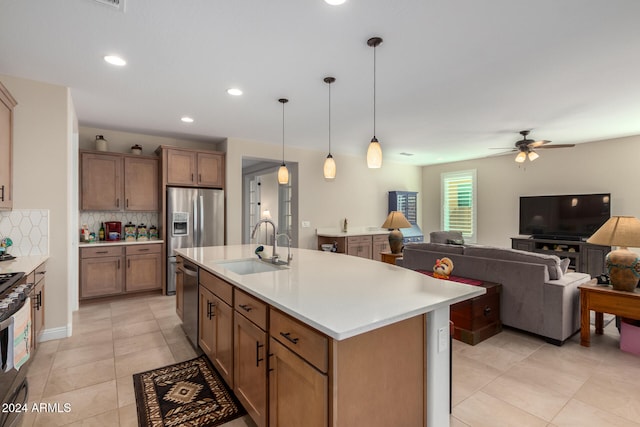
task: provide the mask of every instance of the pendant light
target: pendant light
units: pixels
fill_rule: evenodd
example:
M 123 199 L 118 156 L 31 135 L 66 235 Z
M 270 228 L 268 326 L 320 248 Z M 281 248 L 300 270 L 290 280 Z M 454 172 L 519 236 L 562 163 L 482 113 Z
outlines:
M 374 75 L 373 96 L 373 138 L 372 138 L 367 151 L 367 164 L 369 168 L 381 168 L 382 164 L 382 152 L 380 144 L 375 135 L 376 105 L 376 47 L 384 41 L 379 37 L 374 37 L 367 40 L 367 45 L 374 48 L 374 70 L 373 77 Z
M 284 122 L 284 106 L 288 101 L 288 99 L 282 98 L 277 101 L 282 103 L 282 163 L 278 171 L 278 180 L 279 184 L 284 184 L 282 185 L 288 184 L 289 180 L 289 172 L 285 164 L 284 157 L 284 131 L 285 127 Z
M 325 160 L 323 170 L 325 179 L 330 180 L 335 179 L 336 173 L 336 164 L 331 153 L 331 88 L 331 83 L 335 82 L 336 79 L 333 77 L 325 77 L 324 82 L 328 84 L 329 90 L 329 139 L 329 152 Z

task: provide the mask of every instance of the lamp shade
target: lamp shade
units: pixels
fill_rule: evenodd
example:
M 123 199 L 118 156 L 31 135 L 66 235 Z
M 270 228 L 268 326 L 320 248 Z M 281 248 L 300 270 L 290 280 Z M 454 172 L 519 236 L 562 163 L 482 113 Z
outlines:
M 521 151 L 522 152 L 519 152 L 515 159 L 516 162 L 521 163 L 525 162 L 527 156 L 525 152 Z
M 334 179 L 335 179 L 336 175 L 336 163 L 331 154 L 329 154 L 326 158 L 324 164 L 323 170 L 324 176 L 324 178 L 329 180 Z
M 607 246 L 634 247 L 640 247 L 640 220 L 631 216 L 613 216 L 608 220 L 586 241 L 589 243 Z
M 289 180 L 289 172 L 284 163 L 280 166 L 280 167 L 277 175 L 279 184 L 288 184 Z
M 407 228 L 411 228 L 412 226 L 402 213 L 403 212 L 397 211 L 391 211 L 385 221 L 381 227 L 383 228 L 392 229 Z
M 367 157 L 367 164 L 369 168 L 381 168 L 382 164 L 382 152 L 380 144 L 378 140 L 374 137 L 371 141 L 368 147 L 367 154 L 366 159 Z

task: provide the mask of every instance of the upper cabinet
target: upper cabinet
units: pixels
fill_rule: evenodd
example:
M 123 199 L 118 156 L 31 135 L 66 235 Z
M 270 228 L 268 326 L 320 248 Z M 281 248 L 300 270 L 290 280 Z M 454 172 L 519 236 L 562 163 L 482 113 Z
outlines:
M 144 157 L 136 155 L 127 155 L 115 153 L 89 152 L 81 152 L 81 195 L 80 199 L 81 210 L 102 211 L 159 211 L 159 172 L 158 159 L 154 157 Z
M 13 205 L 12 182 L 12 155 L 13 123 L 13 108 L 18 104 L 6 88 L 0 83 L 0 209 L 12 209 Z
M 164 168 L 164 175 L 166 178 L 166 185 L 190 186 L 220 188 L 224 188 L 224 153 L 211 151 L 201 151 L 163 147 L 159 147 L 163 154 Z

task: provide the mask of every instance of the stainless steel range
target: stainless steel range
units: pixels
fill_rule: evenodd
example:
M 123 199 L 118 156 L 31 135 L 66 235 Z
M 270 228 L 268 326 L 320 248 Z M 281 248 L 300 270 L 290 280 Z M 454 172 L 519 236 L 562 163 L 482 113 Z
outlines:
M 26 363 L 18 370 L 12 368 L 5 372 L 8 362 L 9 344 L 9 330 L 12 326 L 12 316 L 24 306 L 27 297 L 31 291 L 33 285 L 29 285 L 23 280 L 24 272 L 0 274 L 0 360 L 1 364 L 0 371 L 0 394 L 3 409 L 0 413 L 0 427 L 18 426 L 20 421 L 23 411 L 12 410 L 27 404 L 28 394 L 28 383 L 26 378 L 29 362 Z

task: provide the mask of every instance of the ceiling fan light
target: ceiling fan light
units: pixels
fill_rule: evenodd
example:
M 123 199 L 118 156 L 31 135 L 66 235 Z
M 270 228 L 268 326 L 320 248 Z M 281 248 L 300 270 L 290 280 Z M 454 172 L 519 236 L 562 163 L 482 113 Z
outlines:
M 522 152 L 519 152 L 515 159 L 516 162 L 519 163 L 523 163 L 526 159 L 527 156 L 526 153 L 521 151 Z
M 285 164 L 283 163 L 280 167 L 278 171 L 278 180 L 279 184 L 285 185 L 288 184 L 289 180 L 289 172 Z
M 374 135 L 368 147 L 367 154 L 367 162 L 368 168 L 381 168 L 382 164 L 382 152 L 380 144 Z
M 331 180 L 335 179 L 336 175 L 336 163 L 331 154 L 328 154 L 328 155 L 325 160 L 323 170 L 325 179 Z
M 529 160 L 532 161 L 537 160 L 535 159 L 539 158 L 539 154 L 532 150 L 532 151 L 529 152 L 528 155 Z

